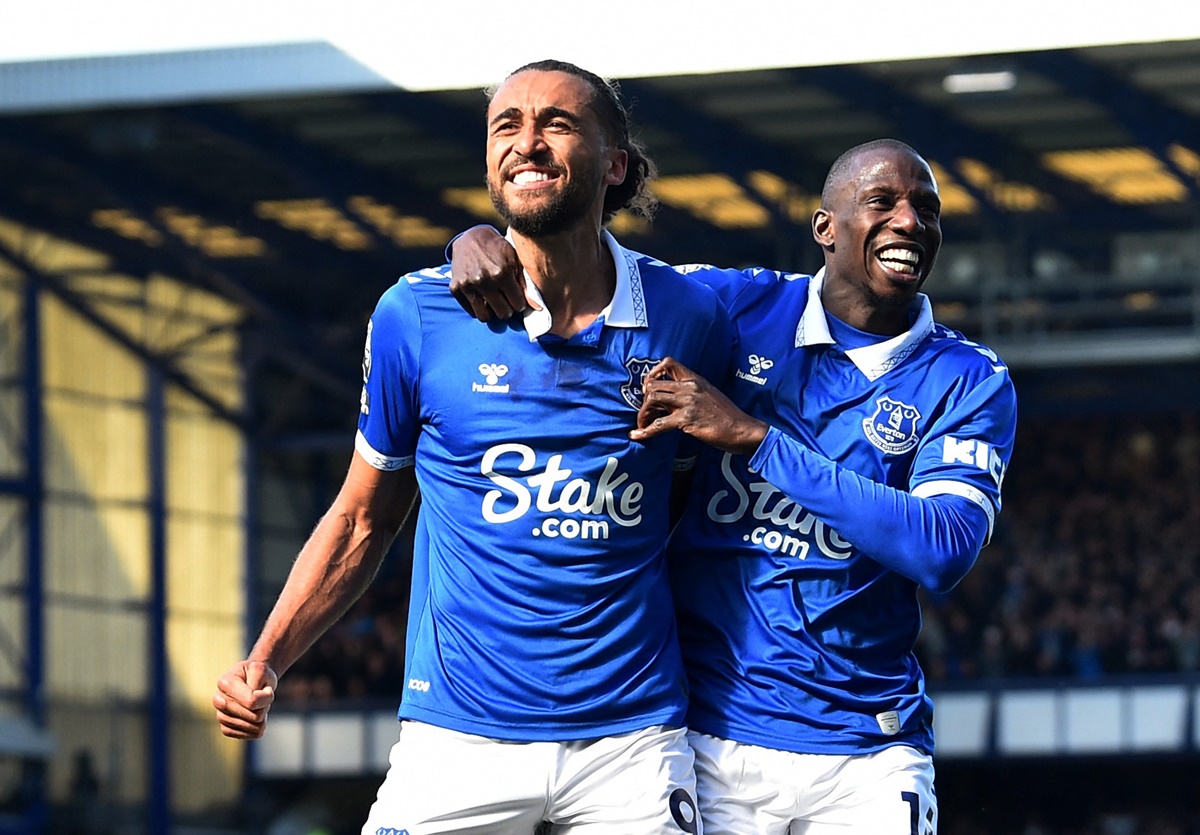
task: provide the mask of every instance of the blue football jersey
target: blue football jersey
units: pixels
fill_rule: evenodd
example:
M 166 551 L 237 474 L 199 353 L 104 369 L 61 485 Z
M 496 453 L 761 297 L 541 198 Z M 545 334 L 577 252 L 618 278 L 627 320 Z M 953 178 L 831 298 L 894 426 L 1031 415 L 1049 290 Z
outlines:
M 642 397 L 642 376 L 662 357 L 675 355 L 719 378 L 731 361 L 732 328 L 715 292 L 654 259 L 624 249 L 605 233 L 618 270 L 615 298 L 594 324 L 566 340 L 550 335 L 544 310 L 501 323 L 480 323 L 464 313 L 448 292 L 449 266 L 408 274 L 382 296 L 369 325 L 357 451 L 382 470 L 414 465 L 422 496 L 417 527 L 406 664 L 407 685 L 399 715 L 455 730 L 515 741 L 587 739 L 683 721 L 686 692 L 665 567 L 669 491 L 679 438 L 662 436 L 642 445 L 628 440 Z
M 813 451 L 870 480 L 916 497 L 961 496 L 974 522 L 989 529 L 1000 507 L 1000 488 L 1015 433 L 1015 393 L 1006 367 L 992 351 L 934 323 L 928 299 L 918 295 L 909 332 L 882 342 L 843 349 L 832 338 L 820 297 L 822 273 L 813 278 L 756 270 L 698 274 L 717 288 L 736 324 L 739 351 L 728 393 L 743 410 L 775 427 L 753 458 L 709 450 L 701 454 L 688 507 L 671 540 L 669 561 L 683 653 L 691 688 L 689 728 L 737 741 L 801 753 L 862 753 L 901 743 L 932 753 L 931 707 L 913 649 L 921 624 L 916 582 L 880 564 L 795 498 L 807 491 L 836 489 L 835 481 L 802 484 L 798 447 Z

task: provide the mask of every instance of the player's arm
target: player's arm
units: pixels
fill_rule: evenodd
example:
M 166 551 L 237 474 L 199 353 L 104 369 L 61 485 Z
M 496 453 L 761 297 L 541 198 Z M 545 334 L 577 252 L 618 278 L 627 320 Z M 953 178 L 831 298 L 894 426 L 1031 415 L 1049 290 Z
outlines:
M 446 255 L 451 265 L 450 293 L 465 310 L 479 320 L 506 319 L 536 303 L 526 295 L 523 270 L 514 248 L 496 229 L 488 225 L 479 225 L 460 233 L 447 245 Z M 706 265 L 689 265 L 675 268 L 715 290 L 723 303 L 732 310 L 738 295 L 748 284 L 768 284 L 792 278 L 792 274 L 759 267 L 740 270 L 719 268 Z
M 223 735 L 244 740 L 261 737 L 279 678 L 365 591 L 415 502 L 417 491 L 412 467 L 391 471 L 376 470 L 355 452 L 345 480 L 338 495 L 301 550 L 278 599 L 248 657 L 222 674 L 212 700 Z
M 514 248 L 497 230 L 488 225 L 479 225 L 459 234 L 446 246 L 447 258 L 451 264 L 450 293 L 466 311 L 481 321 L 510 318 L 535 303 L 526 297 L 523 269 Z
M 991 513 L 979 501 L 954 493 L 920 496 L 876 482 L 808 448 L 805 444 L 772 427 L 749 463 L 752 469 L 880 564 L 933 591 L 943 593 L 957 585 L 974 564 L 988 537 Z
M 643 384 L 644 401 L 632 439 L 642 440 L 676 428 L 726 452 L 751 456 L 750 468 L 882 565 L 932 590 L 945 591 L 957 584 L 972 566 L 989 535 L 991 516 L 983 493 L 918 496 L 873 481 L 812 450 L 794 438 L 742 411 L 710 383 L 671 359 L 652 370 Z

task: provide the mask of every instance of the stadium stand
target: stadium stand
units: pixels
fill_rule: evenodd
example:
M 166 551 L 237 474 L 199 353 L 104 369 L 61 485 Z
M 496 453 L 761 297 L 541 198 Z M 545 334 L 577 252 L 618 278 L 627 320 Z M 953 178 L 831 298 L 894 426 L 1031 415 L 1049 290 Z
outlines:
M 1200 532 L 1200 435 L 1194 410 L 1169 414 L 1028 421 L 1020 427 L 1016 454 L 1004 488 L 1006 505 L 992 543 L 968 578 L 949 595 L 927 600 L 919 653 L 930 680 L 1019 678 L 1033 676 L 1069 676 L 1088 680 L 1112 674 L 1190 672 L 1200 669 L 1200 586 L 1194 568 Z

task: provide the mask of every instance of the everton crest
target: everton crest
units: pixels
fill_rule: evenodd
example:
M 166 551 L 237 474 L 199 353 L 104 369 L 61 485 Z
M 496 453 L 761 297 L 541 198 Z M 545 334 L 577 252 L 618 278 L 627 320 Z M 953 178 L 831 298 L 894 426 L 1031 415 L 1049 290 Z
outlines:
M 657 359 L 630 358 L 624 365 L 629 373 L 629 379 L 620 387 L 620 392 L 625 401 L 634 409 L 640 409 L 643 402 L 643 382 L 645 375 L 661 360 Z
M 900 454 L 908 452 L 915 447 L 919 439 L 916 429 L 916 423 L 921 417 L 920 412 L 913 406 L 885 396 L 876 400 L 877 408 L 873 415 L 862 422 L 865 435 L 872 444 L 885 453 L 890 454 Z

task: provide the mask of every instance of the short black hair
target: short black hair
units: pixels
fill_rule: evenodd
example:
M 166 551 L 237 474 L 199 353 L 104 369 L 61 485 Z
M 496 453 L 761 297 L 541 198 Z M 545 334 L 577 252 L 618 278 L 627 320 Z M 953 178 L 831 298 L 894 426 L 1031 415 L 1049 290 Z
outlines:
M 821 194 L 821 206 L 828 209 L 835 192 L 849 173 L 852 165 L 861 154 L 881 149 L 886 149 L 906 152 L 923 161 L 925 160 L 913 147 L 899 140 L 891 138 L 880 138 L 854 146 L 840 155 L 831 166 L 824 182 Z

